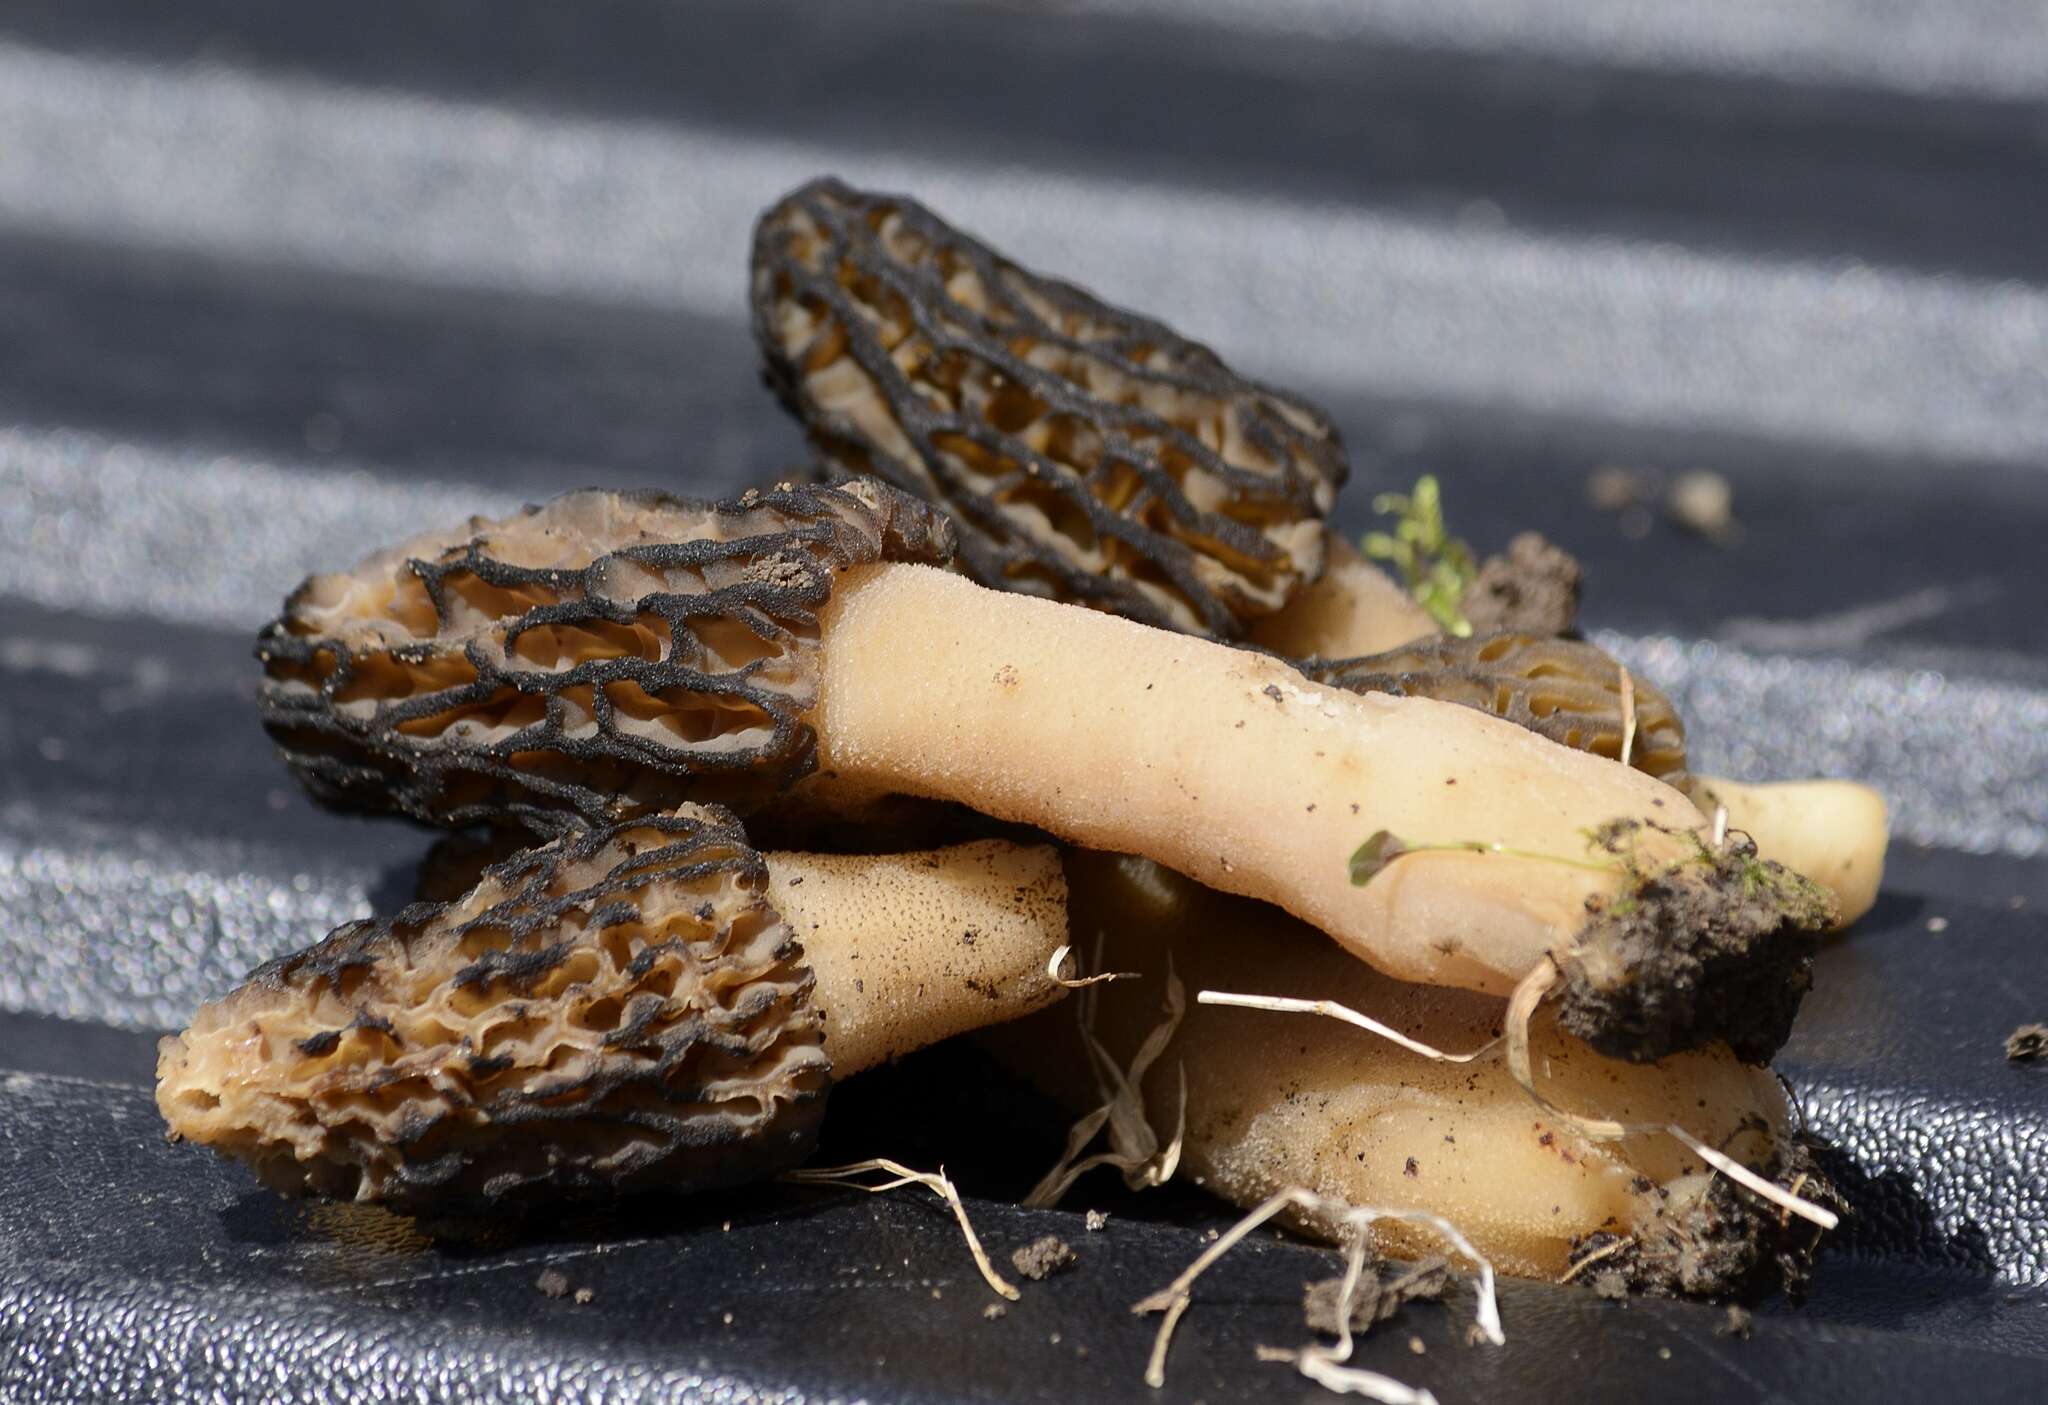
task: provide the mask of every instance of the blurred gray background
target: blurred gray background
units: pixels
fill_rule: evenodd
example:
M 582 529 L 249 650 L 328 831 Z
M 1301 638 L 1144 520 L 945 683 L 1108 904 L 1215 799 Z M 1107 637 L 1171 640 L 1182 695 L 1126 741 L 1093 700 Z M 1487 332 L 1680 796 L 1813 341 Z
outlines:
M 331 7 L 244 0 L 13 0 L 0 6 L 0 905 L 0 1006 L 143 1026 L 171 1022 L 253 960 L 393 895 L 416 835 L 321 818 L 288 786 L 251 721 L 249 637 L 299 576 L 421 527 L 589 482 L 723 492 L 796 463 L 802 443 L 762 389 L 742 317 L 750 220 L 774 196 L 820 171 L 911 193 L 1025 262 L 1172 321 L 1247 372 L 1305 390 L 1336 415 L 1356 464 L 1341 520 L 1362 527 L 1372 493 L 1439 473 L 1454 527 L 1485 550 L 1535 526 L 1588 561 L 1590 627 L 1683 699 L 1704 764 L 1752 776 L 1836 772 L 1885 785 L 1904 840 L 1893 871 L 1914 892 L 2048 898 L 2048 552 L 2048 9 L 2030 0 L 1736 0 L 1704 7 L 1523 0 L 1085 0 L 1054 4 L 759 0 L 371 0 Z M 1731 487 L 1738 534 L 1713 542 L 1669 519 L 1661 493 L 1682 472 L 1713 472 Z M 1588 484 L 1602 473 L 1644 495 L 1631 512 L 1596 507 Z

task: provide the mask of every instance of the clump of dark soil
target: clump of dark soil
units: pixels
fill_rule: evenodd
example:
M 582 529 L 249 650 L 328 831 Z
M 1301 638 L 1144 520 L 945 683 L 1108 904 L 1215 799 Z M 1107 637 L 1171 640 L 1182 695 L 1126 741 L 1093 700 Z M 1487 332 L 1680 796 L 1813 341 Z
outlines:
M 1603 1054 L 1644 1063 L 1718 1040 L 1727 1042 L 1744 1062 L 1763 1064 L 1783 1045 L 1811 979 L 1811 962 L 1819 937 L 1835 915 L 1832 900 L 1823 889 L 1780 865 L 1759 858 L 1749 837 L 1734 831 L 1717 851 L 1702 844 L 1695 860 L 1639 876 L 1633 889 L 1616 899 L 1599 900 L 1560 967 L 1565 978 L 1560 1020 L 1565 1029 Z M 1609 826 L 1597 838 L 1627 864 L 1635 825 Z
M 1719 1175 L 1688 1177 L 1644 1192 L 1656 1199 L 1652 1214 L 1629 1237 L 1601 1231 L 1573 1242 L 1571 1262 L 1597 1268 L 1584 1279 L 1601 1297 L 1640 1295 L 1752 1301 L 1779 1288 L 1797 1301 L 1804 1289 L 1820 1237 L 1813 1226 Z M 1805 1145 L 1796 1143 L 1763 1172 L 1779 1185 L 1793 1185 L 1801 1196 L 1846 1212 L 1848 1206 L 1818 1172 Z
M 1066 1242 L 1054 1235 L 1048 1235 L 1028 1245 L 1019 1248 L 1012 1253 L 1011 1261 L 1018 1273 L 1030 1280 L 1037 1281 L 1070 1268 L 1078 1261 L 1078 1255 Z
M 1552 635 L 1568 634 L 1575 629 L 1584 574 L 1576 559 L 1535 532 L 1523 532 L 1512 539 L 1506 551 L 1487 558 L 1459 601 L 1459 610 L 1477 635 L 1506 630 Z
M 1433 1256 L 1406 1267 L 1386 1266 L 1365 1269 L 1358 1280 L 1351 1305 L 1350 1322 L 1352 1333 L 1360 1333 L 1389 1318 L 1408 1301 L 1439 1301 L 1449 1282 L 1449 1263 L 1444 1257 Z M 1340 1334 L 1339 1309 L 1343 1279 L 1338 1277 L 1312 1282 L 1305 1289 L 1303 1305 L 1306 1322 L 1312 1330 L 1335 1336 Z

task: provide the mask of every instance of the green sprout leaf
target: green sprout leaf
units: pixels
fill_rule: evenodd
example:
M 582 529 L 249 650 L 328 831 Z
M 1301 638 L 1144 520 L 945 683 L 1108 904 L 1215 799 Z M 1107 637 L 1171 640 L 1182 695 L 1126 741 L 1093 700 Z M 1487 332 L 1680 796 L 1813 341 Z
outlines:
M 1372 835 L 1354 851 L 1349 862 L 1350 881 L 1355 886 L 1364 886 L 1388 864 L 1408 850 L 1408 846 L 1390 832 L 1382 829 Z
M 1473 629 L 1461 612 L 1462 596 L 1479 572 L 1470 546 L 1448 534 L 1443 517 L 1440 486 L 1433 475 L 1422 475 L 1411 494 L 1386 493 L 1374 497 L 1374 511 L 1394 518 L 1393 531 L 1370 531 L 1362 538 L 1362 549 L 1368 558 L 1386 562 L 1396 568 L 1410 593 L 1450 635 L 1468 637 Z

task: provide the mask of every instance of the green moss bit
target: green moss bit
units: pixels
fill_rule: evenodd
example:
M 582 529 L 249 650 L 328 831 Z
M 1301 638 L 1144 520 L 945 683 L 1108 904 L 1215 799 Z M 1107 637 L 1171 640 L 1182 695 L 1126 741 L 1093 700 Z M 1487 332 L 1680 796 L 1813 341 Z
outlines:
M 1387 562 L 1397 569 L 1410 593 L 1447 632 L 1458 637 L 1470 637 L 1473 628 L 1460 611 L 1463 594 L 1478 576 L 1478 567 L 1469 545 L 1447 533 L 1442 510 L 1440 486 L 1433 475 L 1420 476 L 1411 494 L 1385 493 L 1374 497 L 1374 512 L 1395 517 L 1393 532 L 1373 531 L 1364 535 L 1361 546 L 1367 558 Z

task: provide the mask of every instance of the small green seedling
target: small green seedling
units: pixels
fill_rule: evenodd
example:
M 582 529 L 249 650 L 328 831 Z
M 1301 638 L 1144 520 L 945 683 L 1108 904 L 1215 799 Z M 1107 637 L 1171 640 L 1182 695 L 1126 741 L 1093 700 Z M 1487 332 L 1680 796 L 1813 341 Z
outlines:
M 1368 558 L 1387 562 L 1398 569 L 1407 588 L 1447 632 L 1458 637 L 1470 637 L 1473 628 L 1461 612 L 1462 597 L 1479 573 L 1470 546 L 1448 534 L 1443 517 L 1440 486 L 1432 474 L 1420 476 L 1411 494 L 1385 493 L 1375 496 L 1374 511 L 1395 517 L 1393 532 L 1372 531 L 1363 536 L 1362 549 Z

